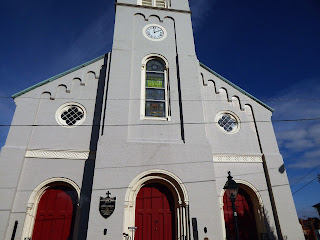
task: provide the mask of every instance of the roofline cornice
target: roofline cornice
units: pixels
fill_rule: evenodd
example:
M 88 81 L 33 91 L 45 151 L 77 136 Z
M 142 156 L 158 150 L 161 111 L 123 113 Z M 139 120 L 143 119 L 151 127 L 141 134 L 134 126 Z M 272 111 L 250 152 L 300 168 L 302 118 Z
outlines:
M 23 90 L 11 96 L 14 99 L 30 91 L 46 84 L 62 77 L 73 72 L 89 65 L 95 62 L 104 58 L 108 54 L 104 54 L 104 55 L 98 57 L 92 60 L 78 66 L 69 70 L 59 74 L 55 76 L 41 82 Z
M 158 7 L 146 6 L 134 4 L 120 3 L 115 2 L 116 6 L 123 6 L 139 8 L 143 8 L 157 10 L 161 10 L 171 12 L 175 12 L 191 14 L 192 13 L 191 11 L 175 9 L 165 8 Z
M 274 109 L 269 106 L 258 99 L 244 90 L 233 83 L 219 74 L 202 63 L 200 61 L 200 66 L 202 67 L 220 79 L 236 89 L 245 95 L 261 105 L 266 108 L 272 112 L 274 112 Z

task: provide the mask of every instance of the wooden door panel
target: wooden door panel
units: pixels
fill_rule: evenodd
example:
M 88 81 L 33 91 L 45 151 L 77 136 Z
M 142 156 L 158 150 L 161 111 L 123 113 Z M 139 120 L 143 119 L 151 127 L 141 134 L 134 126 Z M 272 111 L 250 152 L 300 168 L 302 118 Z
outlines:
M 152 239 L 153 235 L 152 235 L 153 233 L 152 228 L 153 230 L 152 214 L 150 213 L 151 214 L 146 214 L 145 220 L 145 224 L 146 228 L 145 227 L 146 234 L 144 235 L 143 233 L 143 239 L 148 240 L 148 239 Z
M 67 240 L 71 236 L 72 226 L 73 221 L 75 216 L 75 205 L 77 201 L 76 193 L 70 189 L 65 187 L 58 187 L 54 188 L 50 188 L 44 193 L 39 202 L 37 212 L 33 233 L 32 240 L 57 240 L 55 239 L 63 240 Z
M 173 216 L 173 199 L 170 191 L 163 186 L 159 184 L 151 184 L 143 187 L 139 192 L 137 196 L 136 203 L 136 224 L 137 230 L 135 236 L 135 240 L 172 240 L 173 232 L 173 223 L 174 225 Z
M 136 222 L 136 226 L 143 226 L 144 224 L 143 219 L 143 215 L 141 214 L 136 214 L 136 218 L 135 220 Z M 143 239 L 142 236 L 142 232 L 140 231 L 136 231 L 135 236 L 136 239 Z
M 244 190 L 240 188 L 235 204 L 238 217 L 239 237 L 242 240 L 257 240 L 258 238 L 255 216 L 254 215 L 254 208 L 250 197 Z M 231 200 L 230 200 L 225 193 L 223 201 L 224 201 L 224 212 L 225 224 L 227 236 L 227 240 L 231 240 L 236 239 L 234 224 L 234 220 Z

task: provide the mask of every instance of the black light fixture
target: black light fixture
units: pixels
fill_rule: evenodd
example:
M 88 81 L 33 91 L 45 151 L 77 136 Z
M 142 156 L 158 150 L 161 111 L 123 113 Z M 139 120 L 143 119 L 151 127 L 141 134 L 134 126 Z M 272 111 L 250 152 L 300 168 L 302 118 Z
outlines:
M 225 185 L 224 188 L 226 191 L 228 197 L 231 201 L 232 202 L 232 206 L 234 218 L 236 234 L 236 239 L 239 240 L 239 231 L 238 227 L 237 214 L 235 205 L 235 201 L 237 197 L 239 188 L 239 185 L 234 181 L 230 171 L 228 173 L 228 180 Z
M 318 212 L 320 217 L 320 203 L 317 204 L 313 206 Z

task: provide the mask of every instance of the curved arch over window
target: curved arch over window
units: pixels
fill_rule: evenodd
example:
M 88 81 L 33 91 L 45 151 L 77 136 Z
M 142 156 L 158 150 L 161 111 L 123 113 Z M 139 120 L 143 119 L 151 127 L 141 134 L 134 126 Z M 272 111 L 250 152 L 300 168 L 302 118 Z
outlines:
M 169 6 L 169 0 L 138 0 L 138 4 L 144 6 L 158 7 L 163 8 L 168 8 Z
M 168 109 L 169 111 L 168 82 L 167 65 L 165 61 L 161 58 L 157 56 L 152 56 L 147 58 L 144 62 L 142 69 L 142 94 L 141 115 L 142 117 L 163 119 L 167 120 L 169 118 Z

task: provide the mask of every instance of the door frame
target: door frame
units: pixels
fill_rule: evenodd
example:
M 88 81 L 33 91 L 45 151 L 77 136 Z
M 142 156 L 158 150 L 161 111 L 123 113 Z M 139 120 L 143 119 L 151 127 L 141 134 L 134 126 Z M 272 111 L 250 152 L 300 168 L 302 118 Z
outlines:
M 186 239 L 182 236 L 186 236 L 188 240 L 190 235 L 189 216 L 189 200 L 187 192 L 185 187 L 182 182 L 178 177 L 173 174 L 169 172 L 164 170 L 157 169 L 144 172 L 139 175 L 133 180 L 129 186 L 125 196 L 124 219 L 123 233 L 127 233 L 130 237 L 132 234 L 128 228 L 135 226 L 135 217 L 136 199 L 137 195 L 142 187 L 150 183 L 158 183 L 163 185 L 167 187 L 171 192 L 173 196 L 174 201 L 174 205 L 176 220 L 175 232 L 178 239 Z M 134 232 L 133 235 L 134 238 Z
M 262 234 L 266 233 L 266 228 L 264 223 L 265 221 L 264 207 L 261 195 L 260 194 L 256 188 L 250 183 L 246 181 L 242 180 L 234 180 L 240 185 L 239 187 L 243 189 L 250 197 L 253 205 L 254 216 L 255 218 L 258 236 L 259 240 L 261 235 Z M 226 190 L 222 189 L 220 197 L 220 209 L 222 222 L 223 230 L 223 239 L 226 239 L 226 232 L 224 214 L 224 208 L 223 210 L 224 205 L 223 198 Z

